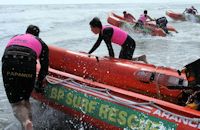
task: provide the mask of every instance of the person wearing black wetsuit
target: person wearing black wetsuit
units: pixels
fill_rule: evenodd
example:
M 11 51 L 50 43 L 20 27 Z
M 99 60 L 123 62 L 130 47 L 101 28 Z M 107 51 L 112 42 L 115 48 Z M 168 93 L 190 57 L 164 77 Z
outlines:
M 156 23 L 157 27 L 162 28 L 165 32 L 166 34 L 170 34 L 169 33 L 167 26 L 168 21 L 166 17 L 161 17 L 157 19 L 156 18 Z
M 196 8 L 194 8 L 194 6 L 189 7 L 191 8 L 186 8 L 183 13 L 184 13 L 187 12 L 185 13 L 196 15 L 198 12 Z
M 10 39 L 10 40 L 6 47 L 4 54 L 2 58 L 2 72 L 4 85 L 5 89 L 9 102 L 10 102 L 13 109 L 13 112 L 16 117 L 21 123 L 23 127 L 23 129 L 28 130 L 32 130 L 33 128 L 32 124 L 31 107 L 29 100 L 30 96 L 35 84 L 36 74 L 36 70 L 37 58 L 39 58 L 41 67 L 39 72 L 38 79 L 38 83 L 40 88 L 45 81 L 45 78 L 48 73 L 49 57 L 48 59 L 49 51 L 48 47 L 39 37 L 39 33 L 40 31 L 38 27 L 33 25 L 31 25 L 27 27 L 26 34 L 17 35 Z
M 92 32 L 96 34 L 99 34 L 99 36 L 96 42 L 92 48 L 88 53 L 90 54 L 96 50 L 99 46 L 101 44 L 102 40 L 104 40 L 108 49 L 110 58 L 111 57 L 115 57 L 112 45 L 111 43 L 113 43 L 117 44 L 121 46 L 121 50 L 120 53 L 119 58 L 124 59 L 132 60 L 132 58 L 135 48 L 135 43 L 134 39 L 133 39 L 124 31 L 117 27 L 111 26 L 102 26 L 102 24 L 98 17 L 96 17 L 91 20 L 90 25 Z

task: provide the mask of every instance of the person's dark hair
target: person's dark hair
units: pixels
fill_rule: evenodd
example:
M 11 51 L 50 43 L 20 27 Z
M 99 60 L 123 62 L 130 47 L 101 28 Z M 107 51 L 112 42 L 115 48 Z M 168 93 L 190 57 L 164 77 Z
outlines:
M 124 11 L 123 10 L 123 14 L 126 14 L 128 12 Z
M 102 24 L 99 18 L 98 17 L 94 17 L 90 22 L 90 24 L 89 22 L 90 26 L 95 27 L 102 28 Z
M 144 10 L 144 14 L 147 14 L 147 10 Z
M 39 36 L 40 31 L 39 27 L 38 27 L 34 25 L 29 25 L 27 28 L 26 33 L 29 33 L 35 36 Z

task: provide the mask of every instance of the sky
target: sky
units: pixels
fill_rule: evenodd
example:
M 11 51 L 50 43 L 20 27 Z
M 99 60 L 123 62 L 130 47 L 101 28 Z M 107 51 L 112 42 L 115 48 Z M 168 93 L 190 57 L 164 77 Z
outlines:
M 167 2 L 178 3 L 183 3 L 181 2 L 188 3 L 200 3 L 200 0 L 0 0 L 0 5 L 9 4 L 74 4 L 91 3 L 143 3 L 141 2 L 146 3 L 163 3 Z

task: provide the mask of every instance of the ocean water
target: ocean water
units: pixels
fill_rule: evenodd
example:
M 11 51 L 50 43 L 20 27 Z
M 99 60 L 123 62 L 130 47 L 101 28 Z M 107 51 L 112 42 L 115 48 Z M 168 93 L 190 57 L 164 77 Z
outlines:
M 40 37 L 49 45 L 54 45 L 77 52 L 80 51 L 88 52 L 95 42 L 98 36 L 93 34 L 90 30 L 89 23 L 92 18 L 96 16 L 100 18 L 103 24 L 109 24 L 106 22 L 109 11 L 112 11 L 120 15 L 125 10 L 133 14 L 137 19 L 144 9 L 148 9 L 148 14 L 153 18 L 164 16 L 167 10 L 172 10 L 176 12 L 183 12 L 186 7 L 189 7 L 194 4 L 196 8 L 200 7 L 200 3 L 195 3 L 185 4 L 180 2 L 178 3 L 152 3 L 110 4 L 81 4 L 47 5 L 0 5 L 0 42 L 1 46 L 0 51 L 0 56 L 1 58 L 6 44 L 10 38 L 16 34 L 24 33 L 29 24 L 34 24 L 40 26 L 41 31 Z M 171 36 L 163 37 L 154 37 L 147 35 L 136 34 L 129 32 L 136 42 L 136 48 L 134 54 L 136 56 L 146 54 L 149 63 L 159 66 L 166 66 L 178 69 L 180 69 L 185 65 L 199 58 L 200 56 L 200 24 L 198 23 L 174 21 L 167 17 L 169 23 L 177 29 L 179 33 L 175 33 Z M 75 120 L 59 112 L 45 106 L 34 100 L 32 100 L 34 112 L 34 117 L 36 117 L 40 120 L 49 120 L 43 122 L 35 123 L 42 129 L 62 129 L 58 127 L 55 124 L 59 122 L 58 118 L 62 119 L 61 125 L 65 125 L 66 129 L 78 123 Z M 17 122 L 12 113 L 12 110 L 6 96 L 3 85 L 2 76 L 0 76 L 0 105 L 0 116 L 0 129 L 4 128 L 8 125 L 14 122 Z M 102 42 L 101 46 L 93 53 L 94 55 L 103 56 L 109 55 L 107 49 L 104 43 Z M 117 57 L 120 50 L 120 46 L 113 45 Z M 79 123 L 75 129 L 84 129 Z M 55 128 L 51 127 L 55 126 Z

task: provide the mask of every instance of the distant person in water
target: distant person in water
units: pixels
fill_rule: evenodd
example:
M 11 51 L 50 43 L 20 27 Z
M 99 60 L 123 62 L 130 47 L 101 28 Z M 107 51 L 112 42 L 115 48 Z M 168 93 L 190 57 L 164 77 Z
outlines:
M 27 29 L 25 34 L 23 34 L 17 35 L 12 38 L 11 38 L 6 47 L 4 54 L 2 58 L 2 72 L 4 85 L 5 89 L 8 99 L 11 104 L 15 117 L 21 122 L 23 129 L 24 130 L 33 130 L 32 118 L 31 107 L 29 100 L 32 91 L 34 87 L 36 76 L 36 69 L 37 57 L 40 61 L 40 63 L 41 67 L 38 76 L 38 84 L 41 88 L 42 85 L 45 81 L 45 76 L 47 75 L 48 71 L 48 62 L 49 64 L 48 54 L 49 52 L 48 47 L 39 37 L 39 33 L 40 31 L 38 27 L 34 25 L 30 25 Z
M 182 13 L 184 13 L 187 12 L 185 13 L 196 15 L 198 12 L 196 8 L 194 8 L 194 6 L 189 7 L 191 8 L 186 8 L 184 12 Z
M 157 27 L 161 28 L 166 32 L 164 33 L 169 34 L 169 32 L 167 27 L 168 19 L 167 21 L 166 17 L 161 17 L 157 19 L 156 18 L 156 23 Z
M 103 39 L 105 42 L 109 52 L 109 56 L 111 57 L 115 57 L 114 51 L 113 50 L 112 43 L 117 44 L 121 46 L 121 50 L 120 53 L 119 58 L 124 59 L 132 60 L 133 55 L 136 45 L 134 39 L 133 39 L 124 31 L 117 27 L 113 26 L 102 26 L 102 24 L 99 18 L 96 17 L 92 19 L 89 24 L 90 24 L 91 30 L 94 34 L 99 34 L 99 36 L 96 42 L 92 48 L 88 53 L 90 54 L 96 50 L 100 45 Z M 147 63 L 146 59 L 142 59 L 143 61 Z
M 125 11 L 123 11 L 123 13 L 125 21 L 133 23 L 135 19 L 133 15 L 129 13 L 128 13 Z
M 140 15 L 140 16 L 136 24 L 135 23 L 135 28 L 138 27 L 143 27 L 143 26 L 148 19 L 151 21 L 153 21 L 155 20 L 151 18 L 148 14 L 147 10 L 144 10 L 144 13 Z

